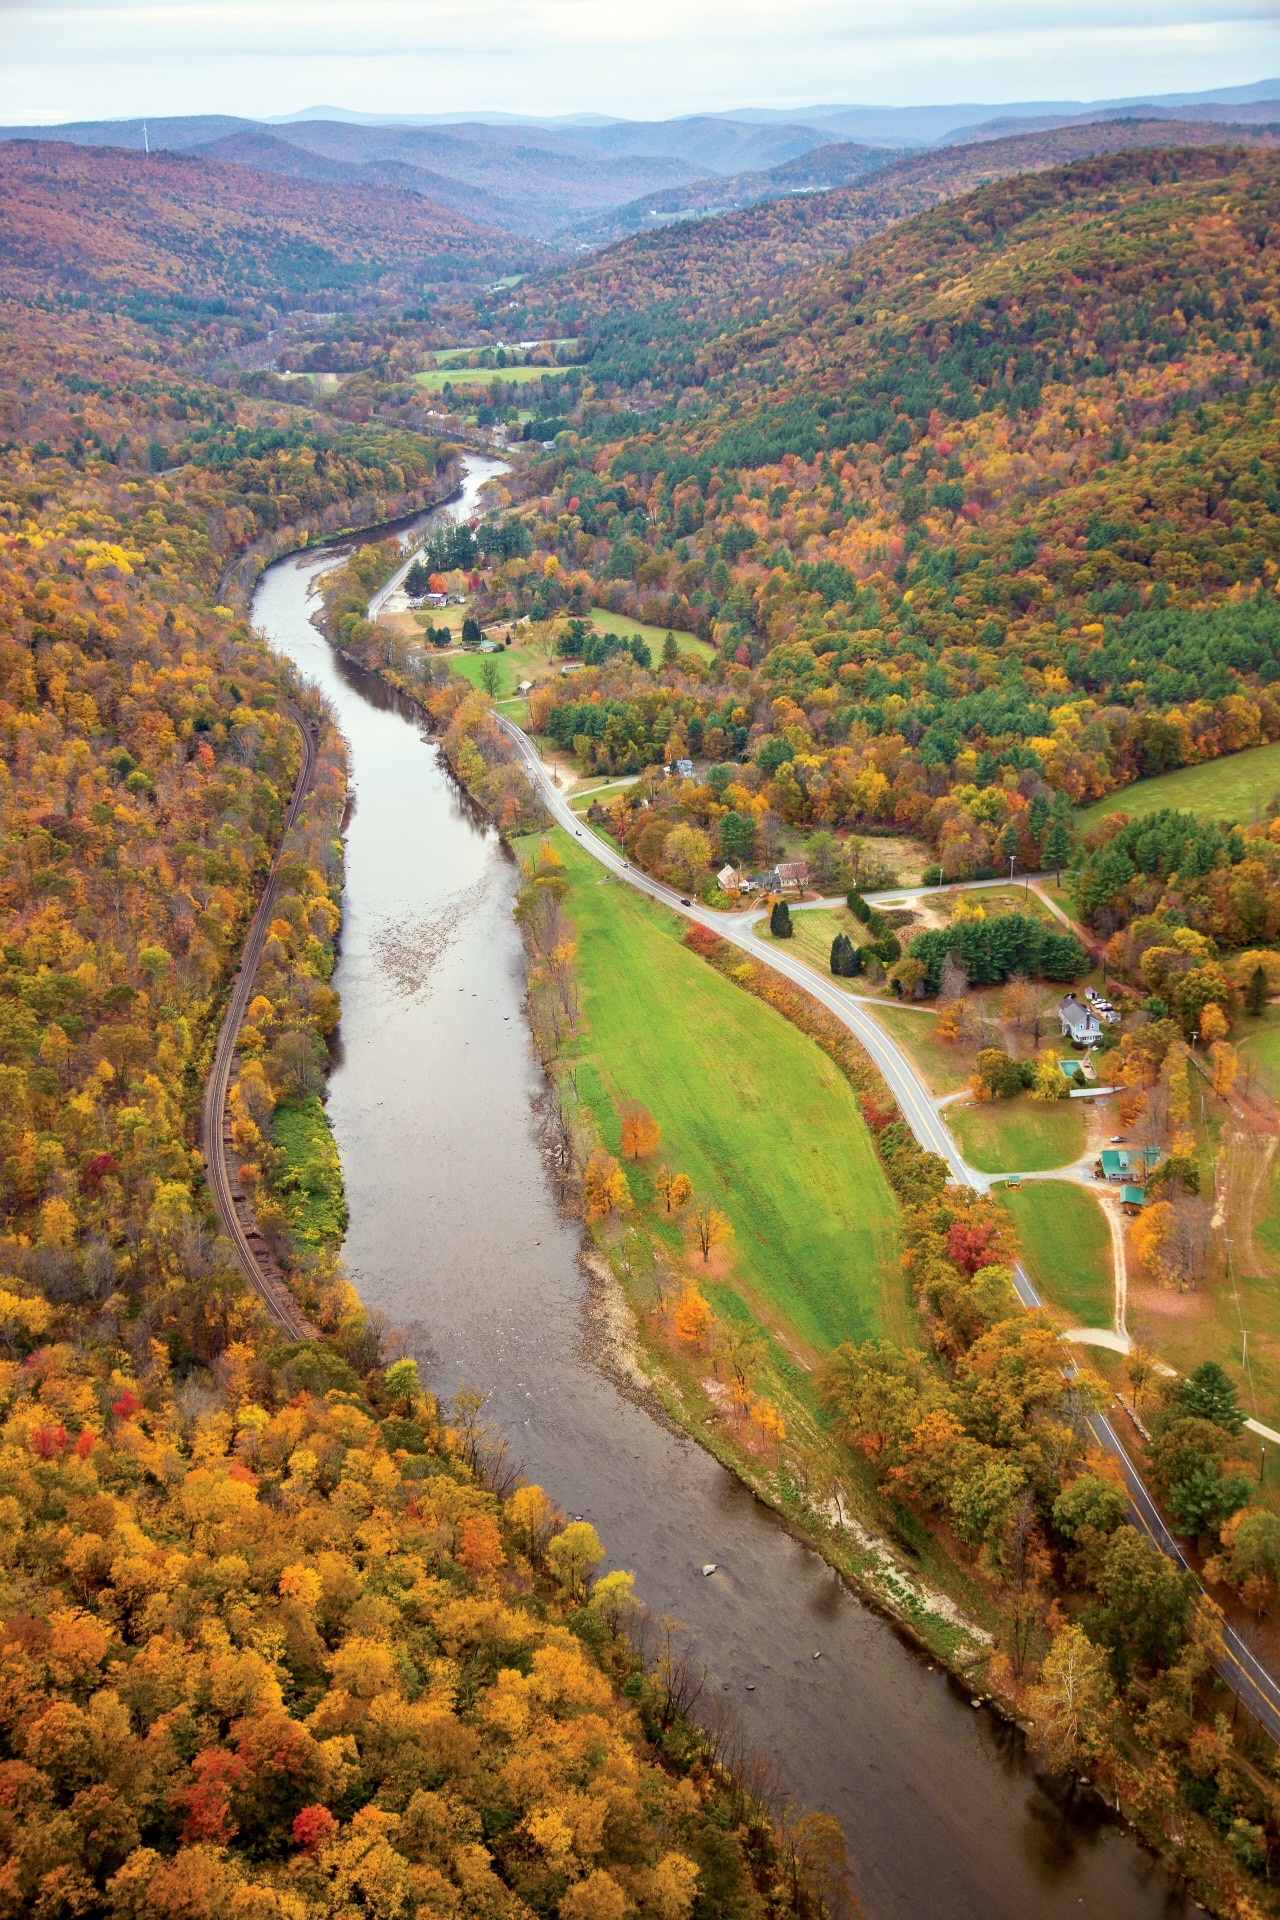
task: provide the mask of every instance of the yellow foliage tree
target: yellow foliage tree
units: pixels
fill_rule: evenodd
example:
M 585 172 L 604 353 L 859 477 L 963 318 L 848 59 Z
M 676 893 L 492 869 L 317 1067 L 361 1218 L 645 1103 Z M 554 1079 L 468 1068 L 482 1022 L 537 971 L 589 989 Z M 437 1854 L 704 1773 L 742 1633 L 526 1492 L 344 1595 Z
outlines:
M 626 1157 L 634 1161 L 647 1156 L 655 1150 L 660 1140 L 660 1127 L 649 1111 L 643 1104 L 636 1102 L 627 1105 L 623 1112 L 621 1127 L 621 1139 L 622 1149 Z
M 675 1330 L 682 1343 L 700 1349 L 704 1343 L 713 1323 L 713 1317 L 710 1307 L 695 1285 L 691 1282 L 686 1285 L 676 1308 L 674 1318 Z
M 707 1200 L 699 1200 L 695 1204 L 687 1229 L 690 1244 L 700 1252 L 704 1263 L 708 1263 L 710 1253 L 713 1248 L 728 1241 L 733 1233 L 732 1223 L 724 1212 Z
M 629 1212 L 632 1206 L 630 1191 L 626 1176 L 616 1160 L 602 1148 L 597 1148 L 590 1157 L 583 1177 L 583 1198 L 585 1215 L 588 1221 L 603 1219 L 616 1212 Z
M 693 1188 L 689 1176 L 680 1172 L 672 1173 L 664 1166 L 659 1168 L 654 1182 L 657 1190 L 663 1197 L 665 1209 L 668 1213 L 678 1211 L 686 1205 L 692 1196 Z

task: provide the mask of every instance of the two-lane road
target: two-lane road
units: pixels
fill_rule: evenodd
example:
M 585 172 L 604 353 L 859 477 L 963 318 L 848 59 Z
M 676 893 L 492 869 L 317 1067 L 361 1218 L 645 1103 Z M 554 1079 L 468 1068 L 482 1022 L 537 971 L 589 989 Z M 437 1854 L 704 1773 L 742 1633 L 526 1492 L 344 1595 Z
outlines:
M 495 718 L 512 743 L 553 818 L 604 868 L 682 917 L 711 927 L 717 934 L 785 976 L 823 1004 L 853 1033 L 879 1068 L 920 1146 L 943 1157 L 957 1183 L 987 1188 L 989 1179 L 969 1169 L 910 1059 L 857 1000 L 842 992 L 806 963 L 774 946 L 765 955 L 747 924 L 738 917 L 700 908 L 637 868 L 578 816 L 555 786 L 529 737 L 507 717 L 495 712 Z M 1273 1738 L 1280 1739 L 1280 1686 L 1258 1661 L 1233 1627 L 1223 1626 L 1223 1651 L 1214 1662 L 1220 1675 Z M 1128 1488 L 1135 1519 L 1154 1544 L 1181 1568 L 1192 1571 L 1182 1550 L 1167 1527 L 1109 1418 L 1100 1413 L 1089 1416 L 1089 1425 L 1100 1447 L 1116 1456 Z M 1045 1305 L 1020 1262 L 1014 1268 L 1015 1290 L 1028 1309 Z M 892 899 L 902 898 L 901 890 L 892 890 Z

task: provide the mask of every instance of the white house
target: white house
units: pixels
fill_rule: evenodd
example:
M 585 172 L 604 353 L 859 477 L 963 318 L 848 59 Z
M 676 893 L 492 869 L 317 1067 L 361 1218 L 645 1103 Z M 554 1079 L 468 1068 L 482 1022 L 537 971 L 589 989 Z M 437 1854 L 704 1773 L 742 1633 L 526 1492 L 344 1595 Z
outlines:
M 1059 1012 L 1062 1034 L 1075 1045 L 1086 1047 L 1096 1045 L 1101 1038 L 1101 1028 L 1098 1017 L 1092 1009 L 1078 1000 L 1074 993 L 1068 993 L 1060 1005 Z

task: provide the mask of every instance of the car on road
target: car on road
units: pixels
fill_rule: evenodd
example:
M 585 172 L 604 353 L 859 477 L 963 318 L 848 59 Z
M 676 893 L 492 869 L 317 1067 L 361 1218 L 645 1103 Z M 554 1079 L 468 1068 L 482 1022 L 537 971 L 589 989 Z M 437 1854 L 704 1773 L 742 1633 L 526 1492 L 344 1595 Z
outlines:
M 687 898 L 681 896 L 680 904 L 687 907 L 691 905 L 691 901 Z

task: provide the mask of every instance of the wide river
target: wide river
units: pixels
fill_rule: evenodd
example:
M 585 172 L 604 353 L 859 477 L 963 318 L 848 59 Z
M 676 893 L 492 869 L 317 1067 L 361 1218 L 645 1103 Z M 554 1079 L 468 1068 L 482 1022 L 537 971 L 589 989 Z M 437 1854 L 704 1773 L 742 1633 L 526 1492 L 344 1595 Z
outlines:
M 1051 1798 L 1034 1776 L 1018 1736 L 910 1648 L 708 1454 L 634 1405 L 592 1362 L 578 1226 L 560 1218 L 544 1175 L 533 1113 L 541 1078 L 522 1017 L 522 948 L 510 913 L 517 877 L 512 858 L 456 787 L 417 718 L 380 681 L 340 662 L 313 626 L 315 580 L 333 561 L 332 550 L 281 560 L 264 575 L 254 599 L 254 622 L 330 699 L 350 748 L 352 786 L 340 965 L 341 1046 L 328 1097 L 351 1210 L 344 1260 L 364 1302 L 398 1324 L 421 1323 L 434 1350 L 433 1385 L 446 1397 L 463 1381 L 490 1391 L 487 1415 L 502 1426 L 523 1469 L 568 1512 L 594 1522 L 615 1564 L 633 1569 L 647 1605 L 687 1623 L 708 1673 L 707 1688 L 735 1702 L 753 1748 L 775 1760 L 794 1804 L 833 1812 L 844 1826 L 858 1894 L 871 1920 L 1029 1920 L 1030 1915 L 1139 1920 L 1194 1912 L 1125 1830 L 1090 1809 Z M 467 516 L 496 462 L 471 455 L 463 495 L 440 513 Z

